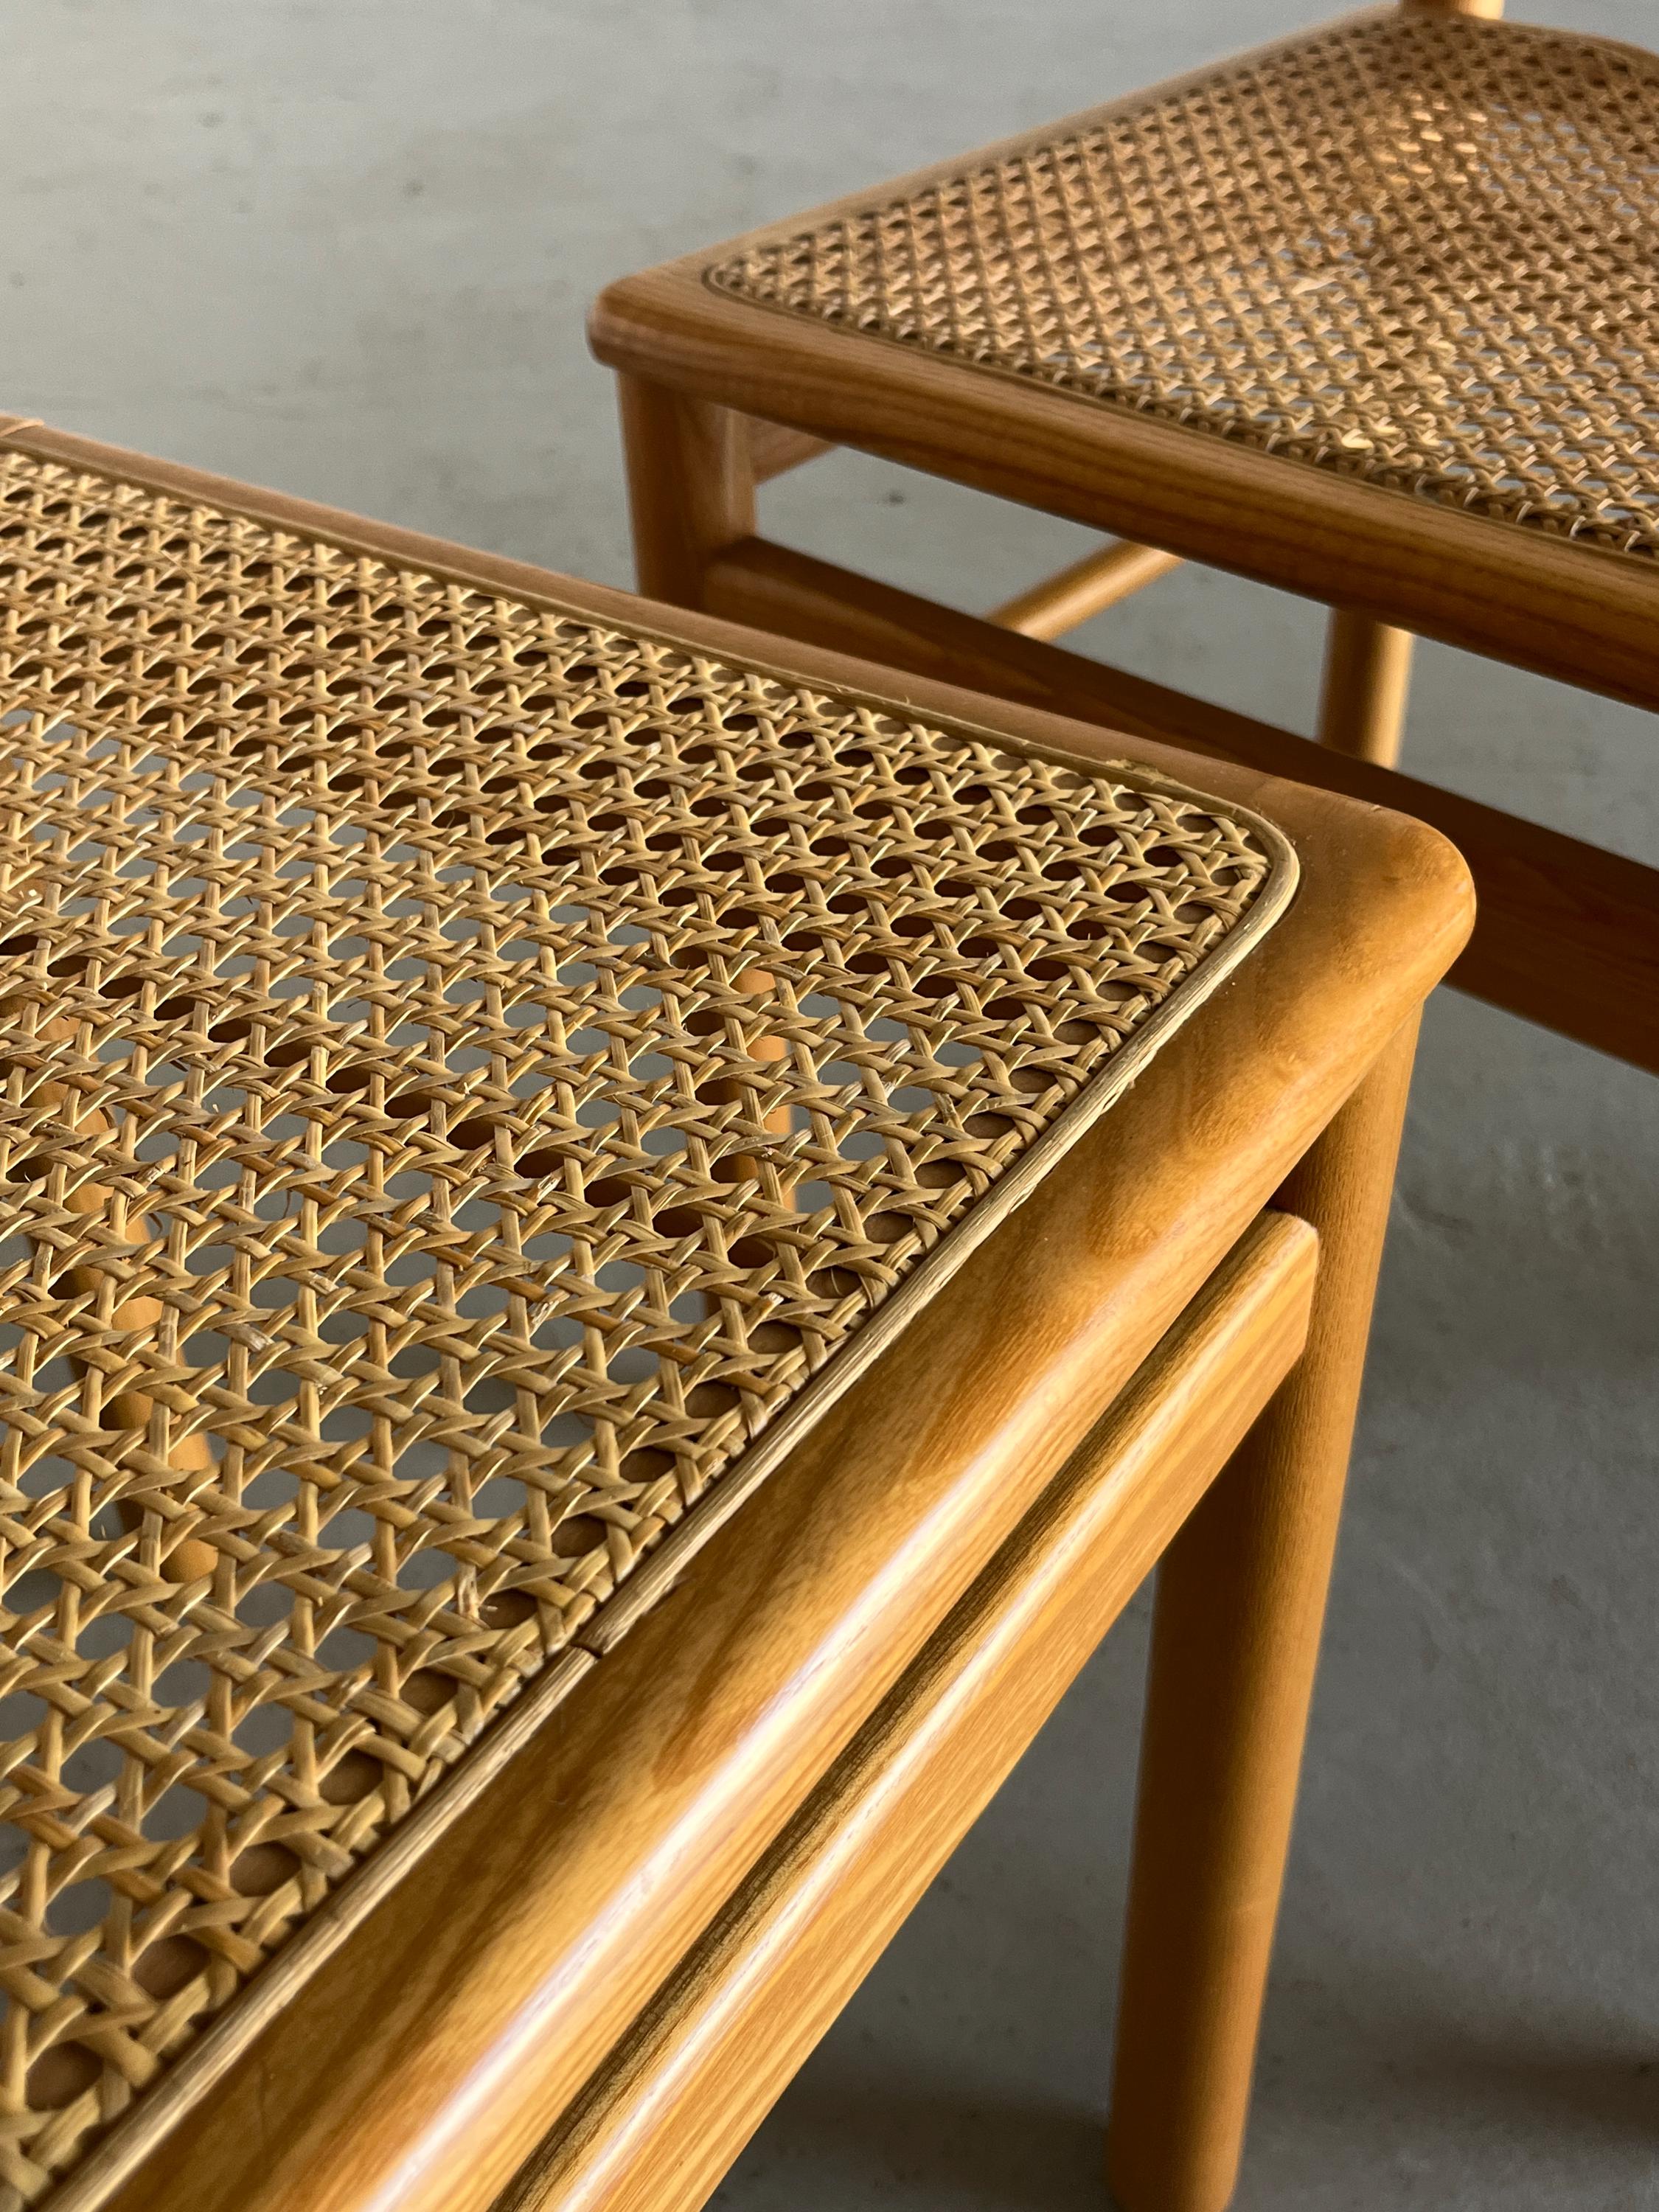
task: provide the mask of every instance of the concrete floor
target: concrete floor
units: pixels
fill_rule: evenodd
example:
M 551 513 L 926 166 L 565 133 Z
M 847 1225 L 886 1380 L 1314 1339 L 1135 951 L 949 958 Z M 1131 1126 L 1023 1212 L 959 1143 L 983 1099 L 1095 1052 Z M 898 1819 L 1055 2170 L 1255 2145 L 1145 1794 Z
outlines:
M 2 404 L 99 434 L 612 581 L 628 577 L 609 391 L 580 337 L 584 302 L 607 276 L 1166 74 L 1321 13 L 1301 0 L 1166 0 L 1163 8 L 1006 0 L 8 0 Z M 1397 1207 L 1239 2205 L 1295 2212 L 1628 2208 L 1659 2201 L 1656 1712 L 1655 1335 L 1659 1308 L 1659 1090 L 1620 1067 L 1449 995 L 1431 1009 Z M 1119 1628 L 723 2187 L 727 2212 L 880 2205 L 895 2212 L 1060 2212 L 1101 2204 L 1097 2150 L 1146 1628 L 1140 1606 Z M 1409 744 L 1419 773 L 1659 860 L 1659 804 L 1644 718 L 1432 647 L 1422 653 Z M 776 533 L 969 606 L 990 604 L 1082 540 L 1072 529 L 842 455 L 777 489 L 768 520 Z M 1098 623 L 1086 641 L 1118 661 L 1305 729 L 1314 702 L 1316 611 L 1210 573 L 1187 571 Z M 1651 42 L 1653 0 L 1558 0 L 1556 19 Z

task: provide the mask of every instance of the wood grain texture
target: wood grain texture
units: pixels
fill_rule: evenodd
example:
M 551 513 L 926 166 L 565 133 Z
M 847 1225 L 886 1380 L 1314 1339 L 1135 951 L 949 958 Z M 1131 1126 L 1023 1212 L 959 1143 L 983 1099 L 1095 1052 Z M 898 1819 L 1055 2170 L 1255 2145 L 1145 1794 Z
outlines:
M 1269 1212 L 1254 1224 L 946 1620 L 708 1932 L 500 2200 L 502 2212 L 691 2212 L 706 2197 L 1036 1732 L 1303 1347 L 1314 1283 L 1316 1237 L 1293 1215 Z
M 1149 742 L 1133 748 L 1152 766 L 1265 811 L 1296 843 L 1304 872 L 1296 902 L 1230 985 L 1169 1045 L 1121 1104 L 986 1245 L 616 1652 L 588 1673 L 540 1732 L 360 1923 L 169 2138 L 122 2181 L 108 2162 L 77 2201 L 209 2212 L 478 2211 L 495 2193 L 806 1796 L 1062 1462 L 1201 1285 L 1462 945 L 1471 921 L 1468 872 L 1443 838 L 1407 818 Z M 30 446 L 485 587 L 635 625 L 893 706 L 994 724 L 998 740 L 1114 758 L 1123 743 L 1098 729 L 937 684 L 893 674 L 696 616 L 56 434 L 28 432 Z
M 831 442 L 779 425 L 751 417 L 749 430 L 750 465 L 757 485 L 790 471 L 833 449 Z
M 1370 1317 L 1417 1030 L 1412 1020 L 1297 1168 L 1281 1195 L 1318 1229 L 1322 1257 L 1305 1354 L 1171 1547 L 1159 1570 L 1117 2034 L 1109 2171 L 1122 2212 L 1221 2212 L 1233 2193 L 1243 2143 L 1256 2041 Z
M 654 384 L 623 377 L 618 379 L 618 404 L 624 449 L 629 458 L 628 482 L 636 570 L 641 591 L 688 606 L 698 606 L 709 559 L 753 531 L 756 526 L 750 425 L 740 413 Z
M 1373 616 L 1376 619 L 1644 706 L 1659 705 L 1659 660 L 1651 646 L 1659 606 L 1659 563 L 1522 528 L 1010 376 L 979 373 L 933 354 L 742 301 L 706 284 L 704 269 L 750 245 L 793 235 L 881 197 L 903 198 L 961 172 L 960 157 L 612 284 L 594 305 L 588 328 L 593 351 L 608 365 L 1133 540 Z M 983 149 L 972 159 L 989 163 L 1076 128 L 1074 118 Z
M 1434 786 L 1314 744 L 1293 733 L 1044 643 L 762 539 L 737 545 L 712 566 L 706 593 L 711 611 L 912 672 L 919 678 L 953 678 L 1006 699 L 1087 718 L 1134 738 L 1136 755 L 1156 735 L 1379 805 L 1401 808 L 1443 831 L 1464 854 L 1475 880 L 1480 906 L 1474 936 L 1447 980 L 1457 988 L 1587 1045 L 1659 1073 L 1659 871 Z
M 1114 541 L 993 609 L 986 618 L 994 624 L 1030 637 L 1052 641 L 1182 565 L 1177 556 L 1127 541 Z
M 1329 617 L 1316 730 L 1317 743 L 1332 750 L 1386 769 L 1398 762 L 1405 720 L 1414 641 L 1411 633 L 1339 607 Z

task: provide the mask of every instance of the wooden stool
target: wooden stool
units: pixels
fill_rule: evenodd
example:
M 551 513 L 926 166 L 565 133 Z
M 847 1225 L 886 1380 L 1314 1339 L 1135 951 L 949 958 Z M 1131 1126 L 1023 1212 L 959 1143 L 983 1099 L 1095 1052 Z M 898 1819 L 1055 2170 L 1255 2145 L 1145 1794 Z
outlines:
M 1453 983 L 1583 1042 L 1659 1071 L 1659 872 L 1394 772 L 1413 630 L 1650 708 L 1659 705 L 1659 344 L 1648 240 L 1659 216 L 1650 151 L 1659 133 L 1659 58 L 1605 40 L 1497 21 L 1492 0 L 1407 0 L 858 195 L 613 286 L 593 313 L 592 345 L 622 379 L 640 586 L 658 597 L 1401 808 L 1444 830 L 1470 860 L 1481 914 Z M 754 484 L 832 443 L 847 444 L 1124 537 L 980 621 L 756 537 Z M 1203 561 L 1333 605 L 1317 754 L 1285 732 L 1045 643 L 1164 571 L 1177 556 Z
M 925 683 L 898 702 L 881 671 L 10 421 L 0 431 L 5 722 L 0 726 L 3 1486 L 5 2124 L 0 2206 L 223 2212 L 692 2205 L 707 2192 L 1156 1559 L 1162 1572 L 1122 2021 L 1116 2166 L 1129 2205 L 1218 2205 L 1231 2184 L 1417 1009 L 1468 929 L 1468 878 L 1452 848 L 1416 823 L 1238 769 L 1185 757 Z

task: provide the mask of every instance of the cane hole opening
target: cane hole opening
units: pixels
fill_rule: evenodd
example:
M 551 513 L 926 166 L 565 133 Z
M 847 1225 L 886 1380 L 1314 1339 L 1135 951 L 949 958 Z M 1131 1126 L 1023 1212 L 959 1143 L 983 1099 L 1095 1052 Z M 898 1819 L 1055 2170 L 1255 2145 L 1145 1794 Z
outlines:
M 301 1870 L 301 1862 L 292 1851 L 281 1843 L 260 1843 L 250 1846 L 237 1856 L 228 1871 L 232 1887 L 240 1896 L 270 1896 L 296 1877 Z
M 623 1455 L 619 1464 L 619 1471 L 623 1480 L 631 1483 L 647 1484 L 657 1480 L 672 1472 L 675 1463 L 672 1455 L 659 1448 L 643 1447 Z
M 867 1218 L 864 1225 L 866 1237 L 871 1242 L 880 1244 L 889 1244 L 897 1242 L 910 1231 L 914 1225 L 908 1214 L 889 1210 L 878 1212 Z
M 456 1697 L 458 1686 L 452 1679 L 434 1670 L 419 1669 L 406 1677 L 398 1693 L 404 1702 L 422 1715 L 428 1717 L 443 1710 Z
M 384 1771 L 380 1762 L 362 1752 L 352 1751 L 342 1755 L 321 1778 L 319 1790 L 325 1802 L 335 1805 L 356 1803 L 369 1796 L 380 1786 Z
M 165 2002 L 193 1982 L 206 1970 L 210 1955 L 201 1945 L 187 1936 L 177 1935 L 164 1937 L 147 1947 L 134 1963 L 131 1977 L 152 1998 Z
M 485 1626 L 496 1631 L 503 1631 L 519 1626 L 535 1618 L 538 1610 L 535 1599 L 527 1591 L 509 1589 L 495 1593 L 481 1601 L 478 1617 Z
M 94 2053 L 76 2043 L 61 2043 L 43 2052 L 29 2067 L 26 2080 L 26 2101 L 33 2109 L 54 2111 L 66 2108 L 97 2084 L 102 2075 L 102 2063 Z
M 750 1348 L 774 1358 L 782 1358 L 799 1349 L 803 1342 L 799 1330 L 791 1324 L 775 1320 L 768 1320 L 751 1326 L 748 1333 L 748 1341 Z
M 599 1208 L 605 1208 L 625 1202 L 630 1195 L 633 1186 L 625 1177 L 610 1175 L 586 1183 L 584 1196 L 590 1206 Z
M 556 1557 L 568 1559 L 584 1556 L 605 1542 L 606 1523 L 595 1516 L 578 1513 L 568 1516 L 556 1526 L 550 1536 L 550 1547 Z

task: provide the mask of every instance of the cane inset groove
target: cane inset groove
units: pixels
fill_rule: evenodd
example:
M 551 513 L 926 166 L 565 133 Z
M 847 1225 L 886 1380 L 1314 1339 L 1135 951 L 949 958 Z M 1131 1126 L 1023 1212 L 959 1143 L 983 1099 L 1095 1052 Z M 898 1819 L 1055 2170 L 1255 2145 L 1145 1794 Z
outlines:
M 763 240 L 708 272 L 716 289 L 1328 467 L 1395 489 L 1647 557 L 1659 552 L 1659 337 L 1653 275 L 1659 250 L 1659 58 L 1598 40 L 1520 25 L 1398 15 L 1316 33 L 1261 60 L 1228 63 L 1177 91 L 1103 112 L 1072 137 L 1031 143 L 994 163 L 791 237 Z
M 1035 1142 L 1209 984 L 1288 891 L 1287 857 L 1266 827 L 1197 797 L 997 749 L 870 705 L 13 450 L 0 456 L 0 872 L 8 929 L 0 944 L 0 1818 L 7 1846 L 0 1882 L 0 2212 L 34 2202 L 196 2036 L 708 1492 L 790 1412 L 833 1358 L 878 1340 L 882 1310 L 950 1230 L 989 1218 Z

